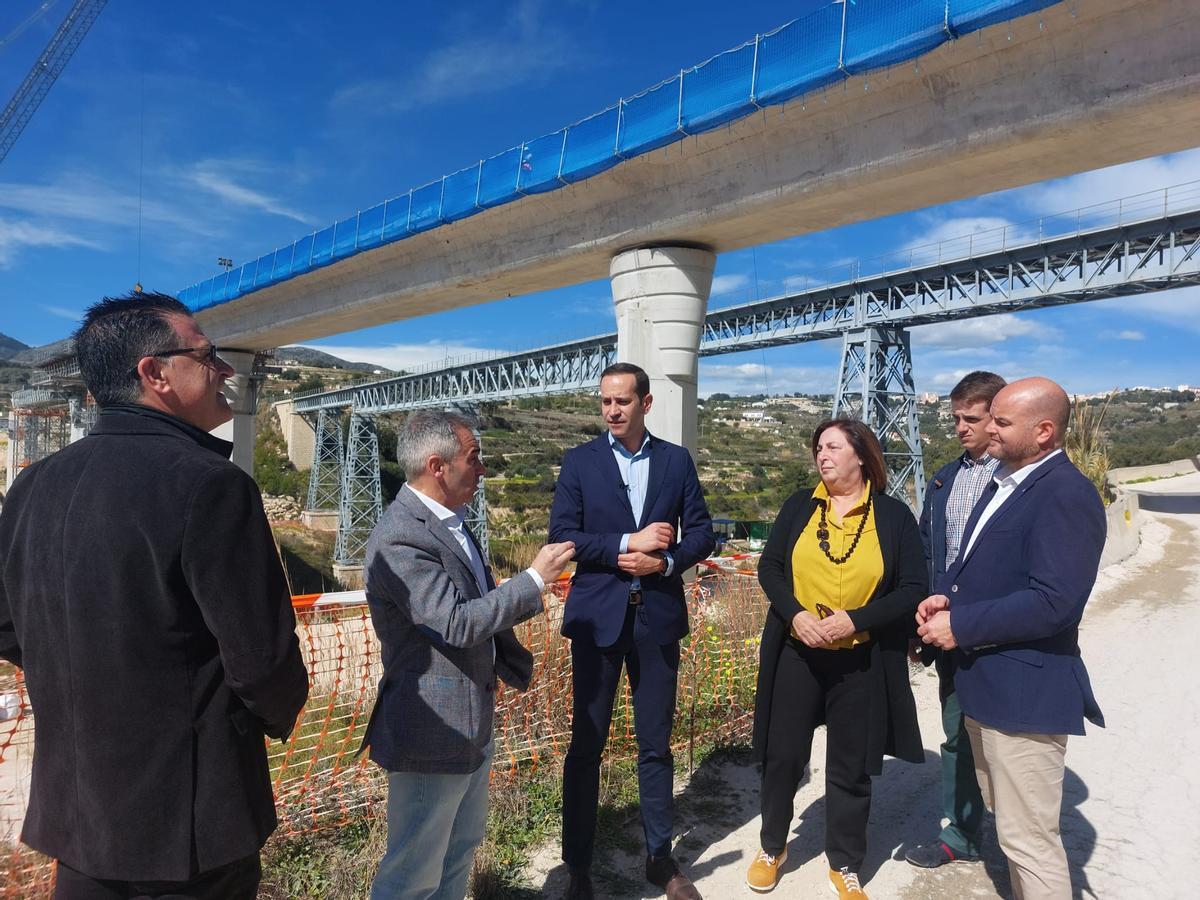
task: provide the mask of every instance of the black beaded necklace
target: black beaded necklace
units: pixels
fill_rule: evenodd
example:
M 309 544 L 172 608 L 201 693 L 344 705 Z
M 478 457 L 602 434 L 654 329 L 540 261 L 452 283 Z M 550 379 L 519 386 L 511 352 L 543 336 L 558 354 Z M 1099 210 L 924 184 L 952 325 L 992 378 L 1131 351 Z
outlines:
M 849 549 L 839 558 L 833 556 L 830 552 L 830 533 L 827 526 L 826 511 L 827 504 L 820 504 L 820 513 L 819 526 L 816 532 L 819 547 L 830 561 L 836 565 L 844 564 L 853 554 L 863 533 L 867 519 L 870 514 L 873 497 L 869 492 L 867 502 L 857 529 Z

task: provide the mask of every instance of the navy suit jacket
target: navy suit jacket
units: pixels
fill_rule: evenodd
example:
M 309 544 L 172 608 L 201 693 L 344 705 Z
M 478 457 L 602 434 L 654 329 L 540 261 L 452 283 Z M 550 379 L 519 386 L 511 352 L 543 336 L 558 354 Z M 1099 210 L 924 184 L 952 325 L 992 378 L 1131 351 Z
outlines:
M 947 569 L 946 507 L 954 481 L 962 467 L 961 454 L 946 464 L 937 471 L 927 488 L 919 522 L 919 529 L 924 551 L 929 582 L 931 586 L 936 584 Z M 953 692 L 954 654 L 944 652 L 931 644 L 920 644 L 920 659 L 926 666 L 935 662 L 939 676 L 939 693 L 943 700 Z
M 928 486 L 919 522 L 920 533 L 924 549 L 930 585 L 935 584 L 947 569 L 946 506 L 954 480 L 962 466 L 961 454 L 939 469 Z
M 641 578 L 646 617 L 660 645 L 679 640 L 689 632 L 681 574 L 708 556 L 715 544 L 711 522 L 694 463 L 684 447 L 650 436 L 649 478 L 641 519 L 637 522 L 606 432 L 565 454 L 550 513 L 549 538 L 551 542 L 574 541 L 576 570 L 564 613 L 562 634 L 571 639 L 585 638 L 604 648 L 618 641 L 626 615 L 632 577 L 616 568 L 622 535 L 640 530 L 648 523 L 666 521 L 677 527 L 678 539 L 667 548 L 675 563 L 671 575 L 649 575 Z
M 988 727 L 1024 733 L 1084 734 L 1083 718 L 1104 725 L 1078 646 L 1078 625 L 1094 583 L 1106 535 L 1106 516 L 1096 489 L 1061 453 L 1043 463 L 1023 481 L 984 526 L 968 554 L 959 557 L 937 584 L 937 590 L 950 598 L 951 627 L 959 648 L 955 684 L 963 712 Z M 992 494 L 987 490 L 973 512 L 966 531 L 968 538 Z

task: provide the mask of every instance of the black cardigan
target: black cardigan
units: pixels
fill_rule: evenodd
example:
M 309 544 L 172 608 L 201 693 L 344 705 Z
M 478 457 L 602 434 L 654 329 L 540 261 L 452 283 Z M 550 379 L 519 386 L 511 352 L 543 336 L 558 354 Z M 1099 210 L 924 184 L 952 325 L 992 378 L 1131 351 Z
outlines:
M 916 763 L 925 759 L 908 673 L 907 652 L 909 638 L 915 634 L 915 609 L 928 593 L 927 569 L 917 523 L 908 506 L 889 496 L 877 493 L 873 499 L 876 528 L 885 569 L 878 588 L 866 606 L 848 612 L 857 631 L 869 630 L 872 636 L 871 667 L 875 679 L 869 712 L 872 722 L 868 745 L 867 772 L 879 775 L 885 754 Z M 759 564 L 759 580 L 770 603 L 761 641 L 753 736 L 753 757 L 761 761 L 765 754 L 777 664 L 798 608 L 794 592 L 791 560 L 794 544 L 818 507 L 810 487 L 796 492 L 785 502 L 775 522 Z

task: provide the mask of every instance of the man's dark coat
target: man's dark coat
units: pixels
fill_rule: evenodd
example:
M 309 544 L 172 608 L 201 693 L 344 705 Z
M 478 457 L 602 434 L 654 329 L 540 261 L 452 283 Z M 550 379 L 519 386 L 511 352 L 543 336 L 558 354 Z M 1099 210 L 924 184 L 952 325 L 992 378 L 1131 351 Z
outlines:
M 263 737 L 288 735 L 307 694 L 307 673 L 300 655 L 287 585 L 255 482 L 227 459 L 231 446 L 172 417 L 139 406 L 104 409 L 90 435 L 24 470 L 14 482 L 0 517 L 0 656 L 23 668 L 35 719 L 35 754 L 23 842 L 97 879 L 179 881 L 257 852 L 277 823 Z

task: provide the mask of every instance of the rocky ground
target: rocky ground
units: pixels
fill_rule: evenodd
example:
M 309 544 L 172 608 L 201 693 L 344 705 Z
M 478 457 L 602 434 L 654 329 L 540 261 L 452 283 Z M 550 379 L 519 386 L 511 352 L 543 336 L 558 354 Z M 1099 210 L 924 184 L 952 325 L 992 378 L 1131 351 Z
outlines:
M 1200 740 L 1200 707 L 1190 701 L 1199 681 L 1190 662 L 1200 630 L 1200 515 L 1146 515 L 1137 554 L 1102 571 L 1084 619 L 1080 643 L 1108 726 L 1069 741 L 1062 826 L 1076 896 L 1123 899 L 1195 897 L 1189 866 L 1200 845 L 1200 770 L 1190 759 Z M 864 878 L 869 896 L 911 898 L 1010 897 L 1007 868 L 988 818 L 984 862 L 921 871 L 902 861 L 905 846 L 933 838 L 939 826 L 940 782 L 936 756 L 940 727 L 935 676 L 923 672 L 914 680 L 926 750 L 926 764 L 916 766 L 889 760 L 876 783 Z M 707 900 L 757 896 L 744 885 L 745 869 L 758 845 L 757 777 L 745 758 L 732 755 L 712 762 L 679 787 L 677 854 Z M 797 817 L 777 897 L 827 896 L 825 861 L 820 851 L 824 826 L 823 779 L 824 738 L 819 733 L 813 746 L 814 771 L 795 797 Z M 601 897 L 640 898 L 658 896 L 641 878 L 640 825 L 628 821 L 625 834 L 596 870 Z M 562 897 L 566 874 L 556 845 L 543 847 L 530 870 L 530 883 L 547 897 Z

